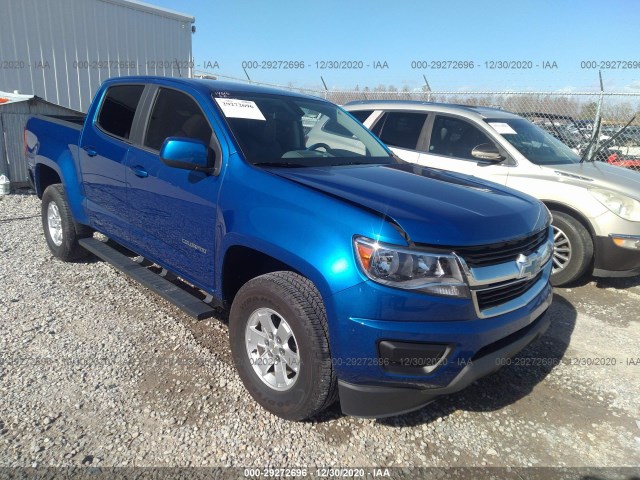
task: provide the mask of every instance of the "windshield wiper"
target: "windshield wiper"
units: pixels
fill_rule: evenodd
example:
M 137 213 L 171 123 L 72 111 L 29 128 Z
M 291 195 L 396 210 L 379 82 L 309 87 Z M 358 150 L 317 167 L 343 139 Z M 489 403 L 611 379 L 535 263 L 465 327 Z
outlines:
M 349 162 L 345 162 L 337 163 L 331 166 L 345 166 L 364 165 L 376 165 L 380 164 L 379 162 L 355 161 L 347 161 Z
M 594 162 L 596 153 L 599 149 L 600 135 L 600 129 L 602 121 L 602 117 L 601 113 L 603 100 L 604 90 L 602 75 L 602 70 L 599 71 L 600 89 L 600 94 L 597 106 L 595 120 L 593 126 L 592 136 L 581 158 L 580 163 L 583 163 L 585 159 Z
M 593 151 L 594 147 L 597 147 L 597 143 L 599 142 L 600 118 L 596 118 L 592 137 L 584 151 L 579 163 L 583 163 L 585 160 L 592 161 L 595 157 L 596 152 Z
M 606 148 L 624 132 L 634 120 L 635 120 L 636 116 L 634 116 L 627 122 L 628 123 L 624 126 L 616 133 L 609 139 L 602 144 L 599 149 L 595 151 L 591 159 L 595 159 L 598 154 Z
M 299 168 L 308 167 L 308 165 L 298 164 L 300 163 L 282 162 L 258 162 L 253 164 L 253 165 L 258 166 L 273 167 L 292 168 Z

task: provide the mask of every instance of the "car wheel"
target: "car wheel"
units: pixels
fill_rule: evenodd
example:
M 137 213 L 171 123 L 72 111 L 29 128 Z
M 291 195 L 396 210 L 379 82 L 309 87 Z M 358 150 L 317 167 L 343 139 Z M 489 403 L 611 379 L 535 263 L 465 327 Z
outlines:
M 290 420 L 301 420 L 311 417 L 331 405 L 337 397 L 337 382 L 330 355 L 326 315 L 321 296 L 311 281 L 293 272 L 283 271 L 262 275 L 247 282 L 238 292 L 233 302 L 229 318 L 230 341 L 235 365 L 247 390 L 262 407 L 280 417 Z
M 91 230 L 87 227 L 75 225 L 63 188 L 61 184 L 54 184 L 47 187 L 42 198 L 41 213 L 43 228 L 47 244 L 52 254 L 63 261 L 72 261 L 85 256 L 89 253 L 78 244 L 79 239 L 91 235 Z
M 553 219 L 552 225 L 554 232 L 554 251 L 552 259 L 553 263 L 551 282 L 554 286 L 562 286 L 575 281 L 582 277 L 592 263 L 593 255 L 593 242 L 591 236 L 585 227 L 577 220 L 571 216 L 557 211 L 552 211 Z

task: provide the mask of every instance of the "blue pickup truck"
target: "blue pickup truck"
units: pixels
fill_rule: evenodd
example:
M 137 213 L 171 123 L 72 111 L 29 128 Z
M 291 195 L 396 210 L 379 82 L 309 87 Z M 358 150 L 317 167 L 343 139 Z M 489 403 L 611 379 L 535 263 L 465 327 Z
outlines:
M 54 256 L 69 262 L 92 252 L 199 319 L 213 316 L 221 308 L 228 308 L 230 344 L 235 365 L 247 390 L 261 406 L 284 419 L 301 420 L 317 414 L 339 398 L 343 413 L 366 417 L 390 416 L 420 408 L 440 395 L 455 392 L 495 370 L 546 330 L 552 293 L 549 281 L 553 243 L 549 212 L 538 199 L 468 176 L 412 165 L 399 159 L 347 112 L 327 101 L 294 93 L 220 81 L 148 77 L 110 79 L 102 85 L 85 117 L 32 117 L 25 128 L 25 147 L 32 183 L 42 202 L 42 221 L 47 244 Z M 323 142 L 311 144 L 307 135 L 310 123 L 323 121 Z

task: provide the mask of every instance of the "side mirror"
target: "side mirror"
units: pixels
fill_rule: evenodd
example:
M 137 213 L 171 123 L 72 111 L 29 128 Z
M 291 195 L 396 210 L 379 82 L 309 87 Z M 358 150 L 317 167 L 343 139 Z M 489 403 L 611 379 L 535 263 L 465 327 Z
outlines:
M 208 155 L 208 148 L 206 144 L 199 140 L 177 137 L 168 137 L 164 142 L 160 151 L 160 158 L 163 163 L 171 167 L 189 170 L 199 171 L 211 174 L 214 172 L 214 168 L 210 165 Z
M 483 161 L 494 162 L 500 162 L 506 158 L 500 153 L 495 145 L 489 143 L 485 143 L 477 146 L 473 149 L 471 153 L 473 157 Z

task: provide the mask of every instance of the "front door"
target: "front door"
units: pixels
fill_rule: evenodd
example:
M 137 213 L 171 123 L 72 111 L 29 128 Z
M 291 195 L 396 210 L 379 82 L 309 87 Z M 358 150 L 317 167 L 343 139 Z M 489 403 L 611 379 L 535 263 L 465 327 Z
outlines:
M 137 252 L 153 260 L 203 289 L 212 291 L 214 287 L 215 243 L 215 231 L 217 212 L 217 198 L 221 178 L 205 173 L 170 167 L 161 162 L 158 154 L 166 137 L 179 137 L 197 139 L 211 146 L 212 138 L 212 129 L 206 117 L 194 99 L 183 92 L 169 88 L 160 87 L 156 91 L 146 129 L 143 133 L 142 144 L 131 147 L 127 160 L 127 174 L 129 209 L 129 220 L 132 232 L 131 243 Z

